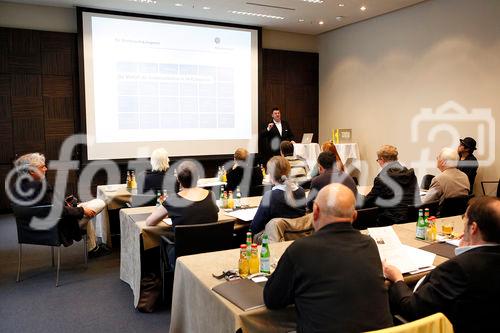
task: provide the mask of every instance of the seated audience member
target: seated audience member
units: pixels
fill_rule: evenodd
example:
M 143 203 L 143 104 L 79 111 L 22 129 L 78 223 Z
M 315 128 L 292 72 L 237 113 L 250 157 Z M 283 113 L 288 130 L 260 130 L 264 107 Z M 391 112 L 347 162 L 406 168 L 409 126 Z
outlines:
M 280 146 L 281 156 L 285 157 L 288 161 L 291 167 L 290 175 L 290 179 L 294 180 L 299 182 L 306 181 L 309 170 L 307 163 L 304 159 L 294 155 L 294 147 L 292 142 L 288 141 L 283 141 Z
M 272 219 L 277 217 L 290 218 L 295 218 L 305 215 L 305 210 L 306 202 L 304 189 L 292 182 L 289 178 L 291 168 L 288 160 L 281 156 L 274 156 L 267 162 L 267 168 L 271 181 L 273 185 L 272 189 L 264 193 L 260 204 L 254 218 L 251 223 L 250 228 L 254 235 L 264 230 L 266 224 Z
M 469 194 L 473 192 L 473 188 L 476 175 L 479 164 L 476 158 L 473 154 L 474 150 L 476 150 L 476 142 L 472 137 L 467 137 L 460 140 L 460 144 L 458 148 L 459 159 L 457 169 L 465 173 L 468 177 L 470 188 Z
M 428 274 L 414 292 L 405 284 L 401 272 L 389 263 L 384 265 L 384 271 L 386 278 L 393 282 L 389 290 L 391 309 L 405 318 L 411 320 L 427 316 L 437 312 L 442 312 L 454 326 L 454 331 L 458 333 L 467 332 L 494 332 L 499 330 L 498 315 L 500 311 L 500 253 L 500 200 L 492 197 L 481 197 L 472 201 L 464 216 L 464 234 L 459 246 L 455 250 L 456 256 L 438 266 Z
M 381 226 L 408 222 L 407 217 L 408 205 L 416 205 L 420 203 L 420 193 L 416 177 L 413 169 L 407 169 L 398 162 L 398 152 L 396 147 L 389 145 L 383 145 L 377 152 L 377 162 L 382 169 L 375 178 L 373 187 L 370 192 L 365 196 L 364 208 L 375 206 L 379 206 L 380 211 L 377 223 Z
M 227 183 L 226 190 L 234 192 L 239 185 L 241 191 L 245 196 L 252 191 L 249 190 L 262 184 L 263 176 L 260 167 L 254 167 L 250 164 L 248 164 L 248 158 L 249 154 L 247 150 L 243 148 L 238 148 L 234 154 L 234 163 L 232 167 L 227 171 Z
M 342 184 L 332 184 L 325 187 L 319 192 L 313 207 L 313 225 L 316 232 L 311 236 L 299 239 L 293 242 L 282 255 L 274 272 L 266 283 L 264 290 L 264 302 L 269 309 L 280 309 L 294 303 L 297 313 L 297 332 L 364 332 L 392 326 L 392 319 L 389 308 L 388 296 L 384 281 L 379 253 L 375 241 L 352 227 L 352 223 L 357 214 L 355 207 L 356 200 L 351 190 Z
M 78 203 L 77 199 L 73 196 L 69 196 L 66 201 L 63 194 L 55 193 L 51 185 L 47 183 L 46 176 L 47 168 L 45 164 L 45 155 L 38 153 L 29 153 L 18 158 L 14 163 L 17 173 L 17 181 L 11 187 L 11 193 L 14 198 L 14 204 L 24 206 L 53 205 L 54 200 L 64 201 L 62 209 L 61 219 L 58 226 L 60 231 L 60 235 L 64 246 L 69 246 L 75 241 L 80 241 L 82 238 L 82 229 L 86 229 L 87 236 L 88 240 L 87 245 L 88 257 L 93 258 L 112 253 L 104 244 L 97 245 L 95 232 L 93 224 L 88 221 L 102 211 L 105 206 L 105 201 L 98 199 L 94 199 L 87 202 Z
M 311 189 L 307 198 L 308 204 L 308 209 L 312 210 L 314 200 L 321 189 L 331 183 L 339 183 L 348 187 L 357 198 L 358 191 L 355 183 L 351 176 L 339 170 L 334 166 L 336 159 L 334 154 L 329 151 L 326 151 L 319 154 L 317 161 L 317 163 L 319 170 L 319 175 L 312 179 L 311 184 Z
M 457 169 L 458 158 L 458 153 L 454 149 L 448 148 L 443 148 L 437 158 L 437 168 L 442 172 L 433 178 L 427 193 L 422 199 L 422 203 L 427 203 L 438 199 L 441 205 L 444 199 L 465 196 L 467 196 L 469 192 L 469 181 L 467 175 L 461 171 Z
M 332 141 L 330 140 L 331 141 L 326 141 L 322 144 L 321 148 L 321 152 L 326 152 L 328 151 L 334 154 L 335 158 L 335 168 L 340 171 L 345 171 L 344 166 L 336 148 Z M 312 178 L 316 176 L 319 175 L 319 170 L 317 162 L 312 169 L 310 169 L 308 177 Z
M 150 191 L 156 192 L 166 190 L 171 193 L 174 192 L 175 184 L 175 177 L 167 172 L 169 168 L 169 159 L 167 151 L 161 147 L 153 151 L 150 158 L 151 170 L 145 171 L 142 175 L 138 175 L 137 182 L 138 180 L 138 189 L 143 191 L 140 193 L 146 193 Z
M 199 178 L 199 172 L 196 165 L 190 161 L 185 161 L 180 164 L 177 169 L 177 178 L 180 184 L 181 188 L 179 192 L 170 194 L 161 206 L 157 207 L 146 220 L 146 224 L 149 226 L 157 225 L 163 219 L 168 216 L 172 221 L 172 226 L 182 225 L 201 224 L 213 222 L 217 222 L 218 218 L 218 210 L 214 193 L 211 191 L 197 187 L 197 182 Z

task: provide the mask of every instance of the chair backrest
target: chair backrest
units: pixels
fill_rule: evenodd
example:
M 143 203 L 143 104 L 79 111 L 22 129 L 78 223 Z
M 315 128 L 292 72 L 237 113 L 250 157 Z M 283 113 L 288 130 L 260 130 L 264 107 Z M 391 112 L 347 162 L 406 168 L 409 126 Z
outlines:
M 266 224 L 264 233 L 268 235 L 270 243 L 275 242 L 279 242 L 293 240 L 309 236 L 314 232 L 313 224 L 312 223 L 313 217 L 312 213 L 301 217 L 295 218 L 276 218 L 272 219 Z
M 130 207 L 135 207 L 154 206 L 156 203 L 157 199 L 156 195 L 152 194 L 135 194 L 131 196 L 130 203 Z
M 353 221 L 353 226 L 355 229 L 362 230 L 366 229 L 370 227 L 376 227 L 377 225 L 377 220 L 379 209 L 378 207 L 369 207 L 371 208 L 358 209 L 357 212 L 357 217 L 355 221 Z
M 424 190 L 428 190 L 432 181 L 432 179 L 436 176 L 429 174 L 427 174 L 423 176 L 421 183 L 420 188 Z
M 401 325 L 379 330 L 367 332 L 365 333 L 420 333 L 424 332 L 441 333 L 454 333 L 453 327 L 449 320 L 441 313 L 439 312 L 432 315 L 410 322 Z
M 440 207 L 439 212 L 439 217 L 446 217 L 464 214 L 467 208 L 468 201 L 473 197 L 471 196 L 459 196 L 461 197 L 448 198 L 444 199 Z
M 18 237 L 18 243 L 23 244 L 30 244 L 54 246 L 60 246 L 61 244 L 58 226 L 57 222 L 52 228 L 45 230 L 32 229 L 30 225 L 33 217 L 44 217 L 48 216 L 52 208 L 52 205 L 32 206 L 23 206 L 13 205 L 12 207 L 16 221 Z
M 497 189 L 497 198 L 500 198 L 500 177 L 498 182 Z
M 418 213 L 419 209 L 425 210 L 423 209 L 428 208 L 429 208 L 430 217 L 431 216 L 436 216 L 438 215 L 439 207 L 439 200 L 429 202 L 425 204 L 415 205 L 409 205 L 408 208 L 408 222 L 413 222 L 418 220 Z
M 227 222 L 220 222 L 203 224 L 185 225 L 179 225 L 175 227 L 175 251 L 176 257 L 187 255 L 230 249 L 233 247 L 234 221 L 229 221 Z

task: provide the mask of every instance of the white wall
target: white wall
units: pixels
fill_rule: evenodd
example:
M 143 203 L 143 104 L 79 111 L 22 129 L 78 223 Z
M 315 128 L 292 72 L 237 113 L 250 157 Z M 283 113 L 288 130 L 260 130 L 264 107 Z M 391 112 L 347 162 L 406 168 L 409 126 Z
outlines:
M 19 4 L 4 2 L 0 2 L 0 26 L 4 27 L 28 29 L 63 32 L 77 32 L 76 10 L 73 8 L 67 8 Z M 318 48 L 317 37 L 310 35 L 290 33 L 271 30 L 263 30 L 262 37 L 263 48 L 310 52 L 317 52 Z
M 377 148 L 384 143 L 398 146 L 401 161 L 408 163 L 422 161 L 421 152 L 430 147 L 429 162 L 434 165 L 437 152 L 443 146 L 457 146 L 458 142 L 454 136 L 441 132 L 429 143 L 426 135 L 433 125 L 420 125 L 421 136 L 417 142 L 411 142 L 412 119 L 423 107 L 434 109 L 452 99 L 469 110 L 473 108 L 491 108 L 493 116 L 496 120 L 496 142 L 500 142 L 500 93 L 500 0 L 431 0 L 418 5 L 336 30 L 319 36 L 320 68 L 320 140 L 328 140 L 332 128 L 352 128 L 355 141 L 359 143 L 362 157 L 368 161 L 370 172 L 367 180 L 369 184 L 378 171 L 375 160 Z M 498 180 L 500 176 L 500 164 L 497 158 L 491 167 L 482 162 L 476 182 L 476 193 L 480 193 L 480 179 Z M 453 123 L 461 137 L 472 136 L 478 138 L 477 121 L 456 123 L 458 118 L 454 117 Z M 492 142 L 493 154 L 483 154 L 483 158 L 499 156 L 500 146 Z M 477 141 L 481 150 L 490 148 L 489 142 Z

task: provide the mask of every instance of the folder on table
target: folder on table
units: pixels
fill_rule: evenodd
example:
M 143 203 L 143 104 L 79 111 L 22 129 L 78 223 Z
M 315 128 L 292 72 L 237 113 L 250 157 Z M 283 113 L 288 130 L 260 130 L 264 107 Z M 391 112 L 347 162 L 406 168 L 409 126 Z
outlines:
M 252 281 L 247 279 L 239 279 L 237 280 L 227 281 L 212 288 L 211 289 L 244 311 L 248 311 L 254 309 L 264 306 L 263 293 L 263 287 Z

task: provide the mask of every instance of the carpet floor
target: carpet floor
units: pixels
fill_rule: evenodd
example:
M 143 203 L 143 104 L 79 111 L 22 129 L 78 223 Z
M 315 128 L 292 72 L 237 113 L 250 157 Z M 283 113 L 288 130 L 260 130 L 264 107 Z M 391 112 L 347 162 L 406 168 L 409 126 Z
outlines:
M 16 283 L 18 252 L 17 235 L 15 221 L 12 215 L 0 215 L 0 332 L 149 332 L 168 332 L 170 320 L 170 310 L 165 306 L 150 314 L 140 313 L 133 306 L 133 296 L 130 287 L 119 278 L 120 255 L 118 249 L 113 249 L 113 254 L 101 258 L 89 259 L 87 269 L 84 264 L 83 249 L 83 241 L 62 249 L 60 280 L 59 287 L 55 288 L 55 268 L 51 267 L 51 247 L 23 245 L 23 257 L 22 282 Z

